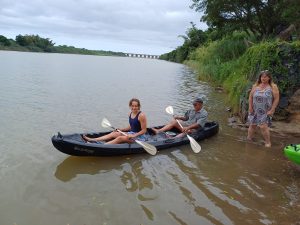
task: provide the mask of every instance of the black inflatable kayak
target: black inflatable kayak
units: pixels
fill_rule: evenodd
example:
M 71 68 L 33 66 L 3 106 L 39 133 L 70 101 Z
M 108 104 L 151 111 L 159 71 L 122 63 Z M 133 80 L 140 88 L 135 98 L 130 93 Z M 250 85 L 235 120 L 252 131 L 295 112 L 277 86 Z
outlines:
M 59 133 L 52 137 L 52 142 L 55 148 L 64 153 L 69 155 L 78 156 L 108 156 L 123 155 L 132 154 L 145 153 L 145 150 L 139 145 L 135 143 L 130 144 L 126 143 L 122 144 L 106 144 L 102 142 L 87 142 L 82 139 L 82 134 L 79 133 L 63 135 Z M 172 130 L 165 133 L 154 134 L 151 128 L 147 128 L 146 142 L 155 146 L 159 150 L 177 146 L 190 143 L 187 137 L 183 137 L 177 138 L 175 136 L 180 133 L 176 130 Z M 199 141 L 210 137 L 218 133 L 219 127 L 217 122 L 207 122 L 204 128 L 199 131 L 194 133 L 190 135 L 196 140 Z M 105 135 L 110 132 L 100 132 L 98 133 L 84 133 L 89 137 L 93 138 Z M 154 128 L 160 128 L 160 126 Z

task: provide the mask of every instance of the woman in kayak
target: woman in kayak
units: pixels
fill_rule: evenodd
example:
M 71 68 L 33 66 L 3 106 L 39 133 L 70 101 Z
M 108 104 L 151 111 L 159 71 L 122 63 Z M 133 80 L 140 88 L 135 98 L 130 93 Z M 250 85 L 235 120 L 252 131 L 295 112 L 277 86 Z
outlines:
M 120 131 L 127 132 L 128 136 L 125 136 L 116 130 L 106 135 L 96 138 L 90 138 L 84 135 L 82 135 L 83 139 L 88 142 L 93 141 L 109 141 L 105 143 L 108 144 L 112 144 L 129 143 L 133 143 L 132 138 L 144 141 L 145 139 L 144 133 L 145 134 L 147 130 L 147 122 L 145 114 L 140 111 L 140 107 L 141 107 L 139 99 L 133 98 L 129 101 L 129 107 L 131 108 L 131 112 L 129 114 L 129 126 L 125 128 L 119 129 Z

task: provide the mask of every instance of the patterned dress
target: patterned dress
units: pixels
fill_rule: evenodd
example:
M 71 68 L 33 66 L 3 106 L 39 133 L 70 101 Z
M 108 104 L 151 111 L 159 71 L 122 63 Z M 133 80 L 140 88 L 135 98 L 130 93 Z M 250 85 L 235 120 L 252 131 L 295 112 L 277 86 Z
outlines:
M 270 87 L 265 88 L 264 90 L 260 90 L 258 86 L 254 91 L 253 96 L 253 112 L 251 115 L 249 112 L 248 118 L 249 124 L 258 125 L 265 124 L 266 122 L 269 127 L 271 126 L 271 117 L 267 116 L 267 112 L 271 109 L 273 101 L 273 99 L 272 88 Z

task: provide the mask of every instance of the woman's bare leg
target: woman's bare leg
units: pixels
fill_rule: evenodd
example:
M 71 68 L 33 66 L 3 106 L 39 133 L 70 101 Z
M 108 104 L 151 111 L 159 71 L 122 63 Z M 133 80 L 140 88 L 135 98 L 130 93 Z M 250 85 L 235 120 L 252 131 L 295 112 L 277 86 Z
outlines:
M 261 132 L 263 137 L 265 141 L 265 147 L 271 147 L 270 133 L 269 128 L 267 124 L 264 124 L 260 126 Z
M 170 123 L 159 129 L 152 128 L 153 130 L 156 134 L 162 132 L 168 131 L 172 129 L 172 128 L 176 128 L 180 130 L 182 130 L 180 126 L 174 118 Z
M 255 125 L 251 124 L 250 126 L 249 124 L 248 133 L 247 140 L 252 141 L 253 140 L 253 136 L 254 136 L 257 125 Z
M 85 139 L 87 141 L 105 141 L 117 138 L 118 137 L 122 134 L 118 133 L 120 132 L 114 131 L 106 135 L 100 137 L 94 138 L 90 138 L 85 135 L 82 136 L 84 140 Z
M 130 141 L 128 137 L 126 136 L 118 136 L 118 137 L 108 142 L 105 143 L 108 144 L 116 144 L 125 143 L 129 143 Z

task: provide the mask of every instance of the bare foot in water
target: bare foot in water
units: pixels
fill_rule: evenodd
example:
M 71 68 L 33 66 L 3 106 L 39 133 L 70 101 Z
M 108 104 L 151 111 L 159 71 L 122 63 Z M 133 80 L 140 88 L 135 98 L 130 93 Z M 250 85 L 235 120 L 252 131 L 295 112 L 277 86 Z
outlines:
M 271 147 L 271 143 L 265 143 L 265 147 L 270 148 Z
M 248 138 L 245 139 L 249 142 L 253 142 L 254 141 L 253 138 L 246 137 Z

